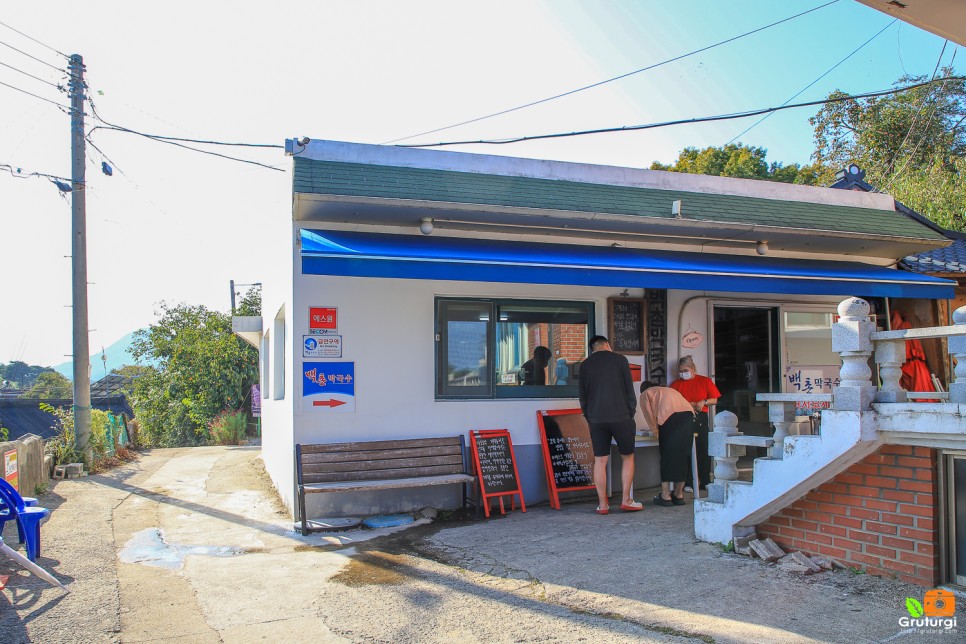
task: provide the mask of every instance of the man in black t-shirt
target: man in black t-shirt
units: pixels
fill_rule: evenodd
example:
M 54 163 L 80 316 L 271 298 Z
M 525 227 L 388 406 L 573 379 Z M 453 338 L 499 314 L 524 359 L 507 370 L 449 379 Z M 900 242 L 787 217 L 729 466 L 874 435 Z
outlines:
M 640 511 L 644 507 L 633 499 L 634 457 L 636 426 L 634 418 L 637 402 L 628 361 L 625 357 L 612 351 L 609 341 L 603 336 L 594 336 L 589 343 L 591 354 L 581 365 L 579 376 L 579 397 L 581 409 L 589 425 L 594 453 L 594 481 L 599 500 L 597 514 L 608 514 L 609 502 L 606 491 L 606 475 L 612 439 L 616 441 L 622 460 L 622 473 L 623 495 L 620 507 L 622 511 Z

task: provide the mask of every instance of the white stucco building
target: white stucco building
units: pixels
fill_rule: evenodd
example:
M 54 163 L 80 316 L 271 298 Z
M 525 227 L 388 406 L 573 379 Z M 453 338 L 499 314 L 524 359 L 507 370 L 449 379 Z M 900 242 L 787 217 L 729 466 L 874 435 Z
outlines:
M 744 433 L 770 435 L 766 404 L 755 401 L 759 392 L 832 393 L 840 364 L 829 343 L 836 305 L 846 296 L 862 296 L 884 321 L 886 298 L 950 298 L 952 282 L 895 270 L 896 259 L 950 243 L 933 229 L 897 212 L 890 196 L 766 182 L 527 159 L 323 141 L 286 142 L 294 167 L 291 220 L 279 217 L 265 225 L 265 249 L 273 258 L 274 274 L 263 276 L 263 319 L 235 319 L 235 330 L 261 348 L 263 449 L 266 467 L 286 504 L 293 508 L 294 444 L 464 435 L 473 429 L 509 429 L 527 504 L 548 498 L 535 412 L 576 407 L 576 375 L 591 334 L 613 335 L 613 301 L 644 312 L 640 328 L 616 329 L 630 362 L 641 365 L 643 376 L 665 384 L 680 355 L 693 354 L 699 372 L 713 377 L 723 395 L 717 409 L 735 412 Z M 456 503 L 459 494 L 434 492 L 312 495 L 307 515 L 357 514 Z M 539 384 L 522 384 L 520 367 L 541 344 L 554 354 Z M 643 439 L 638 481 L 655 483 L 646 444 Z

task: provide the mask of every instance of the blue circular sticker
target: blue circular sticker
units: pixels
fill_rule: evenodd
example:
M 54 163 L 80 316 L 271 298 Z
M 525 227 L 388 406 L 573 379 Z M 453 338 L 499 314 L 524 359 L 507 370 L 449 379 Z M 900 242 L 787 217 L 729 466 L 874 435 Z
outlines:
M 318 346 L 318 341 L 313 338 L 307 338 L 304 343 L 306 351 L 315 351 Z

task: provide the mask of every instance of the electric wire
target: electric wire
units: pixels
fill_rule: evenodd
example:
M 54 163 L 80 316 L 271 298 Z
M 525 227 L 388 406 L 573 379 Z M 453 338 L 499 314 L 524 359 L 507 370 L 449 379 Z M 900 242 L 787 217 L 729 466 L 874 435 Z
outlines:
M 42 46 L 66 58 L 70 58 L 68 55 L 45 43 L 32 37 L 1 21 L 0 20 L 0 25 L 1 25 Z
M 814 80 L 784 102 L 782 106 L 786 105 L 809 89 L 830 73 L 840 66 L 883 33 L 897 23 L 899 19 L 895 19 L 874 35 Z M 763 117 L 728 141 L 725 145 L 731 144 L 739 138 L 750 131 L 769 118 L 775 112 L 771 112 Z
M 33 177 L 40 177 L 49 179 L 62 181 L 68 183 L 72 181 L 71 179 L 41 172 L 34 172 L 24 173 L 21 168 L 4 163 L 0 163 L 0 169 L 9 173 L 15 178 L 20 179 L 25 179 Z
M 814 106 L 889 95 L 929 85 L 939 81 L 932 80 L 896 88 L 799 103 L 726 114 L 638 125 L 603 128 L 565 133 L 556 133 L 499 139 L 454 141 L 422 144 L 397 144 L 397 147 L 410 147 L 423 148 L 478 144 L 501 145 L 535 140 L 571 137 L 607 133 L 653 129 L 677 125 L 701 123 L 746 118 L 783 110 Z M 954 80 L 966 80 L 963 76 L 942 78 L 943 82 Z
M 67 106 L 65 106 L 57 102 L 43 97 L 33 93 L 14 86 L 0 81 L 0 85 L 2 85 L 17 91 L 52 104 L 55 105 L 63 110 L 69 111 L 71 109 Z
M 633 71 L 545 98 L 483 116 L 438 128 L 384 142 L 383 145 L 395 143 L 413 138 L 446 130 L 488 119 L 541 104 L 600 86 L 678 61 L 754 34 L 805 15 L 836 3 L 840 0 L 831 0 L 831 1 L 800 13 L 707 46 Z
M 932 111 L 921 136 L 914 149 L 906 159 L 902 167 L 897 170 L 888 180 L 886 185 L 883 191 L 888 190 L 894 182 L 905 170 L 915 156 L 925 139 L 925 135 L 928 129 L 940 107 L 939 102 L 946 87 L 949 77 L 944 77 L 934 109 Z M 906 140 L 911 133 L 913 128 L 918 117 L 918 112 L 917 117 L 911 126 L 909 131 L 898 149 L 901 150 L 904 145 Z M 958 52 L 958 47 L 954 51 L 949 66 L 951 68 Z M 936 69 L 933 74 L 934 78 L 943 54 L 941 53 Z M 924 97 L 922 105 L 919 110 L 925 105 L 926 97 Z M 962 120 L 960 118 L 960 123 L 966 118 L 965 114 Z M 942 51 L 945 51 L 945 43 Z
M 55 88 L 61 91 L 65 91 L 65 88 L 61 85 L 54 83 L 24 71 L 6 63 L 0 61 L 0 66 L 6 67 L 38 81 L 42 82 Z
M 56 70 L 66 73 L 66 70 L 65 70 L 45 61 L 19 49 L 3 41 L 0 41 L 0 45 L 3 45 L 19 53 Z
M 165 141 L 175 141 L 214 145 L 244 147 L 259 148 L 268 148 L 283 149 L 284 146 L 276 144 L 266 144 L 227 142 L 187 138 L 174 137 L 162 135 L 140 133 L 120 126 L 110 125 L 105 126 L 97 126 L 91 129 L 89 133 L 99 129 L 110 130 L 115 130 L 125 132 L 131 132 L 157 139 Z
M 96 108 L 93 103 L 88 98 L 94 118 L 109 127 L 96 126 L 88 132 L 88 136 L 97 129 L 110 130 L 137 135 L 152 140 L 208 155 L 253 165 L 281 172 L 286 171 L 282 168 L 247 159 L 238 158 L 211 151 L 189 146 L 179 142 L 187 139 L 177 139 L 174 137 L 161 137 L 154 135 L 144 133 L 109 122 L 102 118 L 97 112 Z M 242 144 L 245 145 L 257 145 L 255 144 Z M 270 147 L 267 145 L 258 147 Z
M 896 150 L 898 155 L 892 158 L 885 171 L 882 176 L 888 176 L 894 166 L 895 162 L 915 128 L 916 125 L 929 99 L 929 93 L 924 94 L 919 106 L 913 118 L 909 128 L 899 146 Z M 948 44 L 948 40 L 945 40 L 931 77 L 934 81 L 939 70 L 944 53 Z M 922 138 L 920 140 L 912 154 L 908 157 L 900 170 L 889 179 L 884 190 L 888 189 L 894 178 L 904 170 L 906 166 L 921 144 Z M 938 109 L 938 101 L 936 106 L 932 113 L 933 115 Z M 944 82 L 939 95 L 945 87 Z M 955 60 L 955 51 L 952 59 Z M 931 124 L 931 117 L 929 121 Z

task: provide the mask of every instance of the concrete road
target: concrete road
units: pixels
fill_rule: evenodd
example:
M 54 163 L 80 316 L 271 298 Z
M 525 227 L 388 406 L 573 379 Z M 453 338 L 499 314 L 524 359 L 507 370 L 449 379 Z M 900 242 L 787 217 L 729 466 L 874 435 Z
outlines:
M 0 642 L 243 642 L 307 640 L 321 642 L 812 642 L 930 641 L 928 635 L 902 631 L 905 597 L 922 599 L 923 589 L 891 580 L 839 572 L 801 577 L 693 540 L 689 506 L 664 508 L 647 504 L 645 512 L 597 516 L 591 502 L 567 504 L 560 512 L 540 506 L 483 521 L 420 523 L 402 530 L 359 530 L 302 537 L 294 531 L 261 466 L 258 448 L 211 447 L 149 451 L 137 462 L 102 475 L 56 483 L 41 501 L 55 511 L 44 528 L 40 564 L 69 584 L 70 594 L 54 588 L 1 559 L 0 574 L 11 576 L 0 598 Z M 935 641 L 966 641 L 958 632 L 935 635 Z M 9 523 L 3 537 L 15 546 L 16 531 Z

